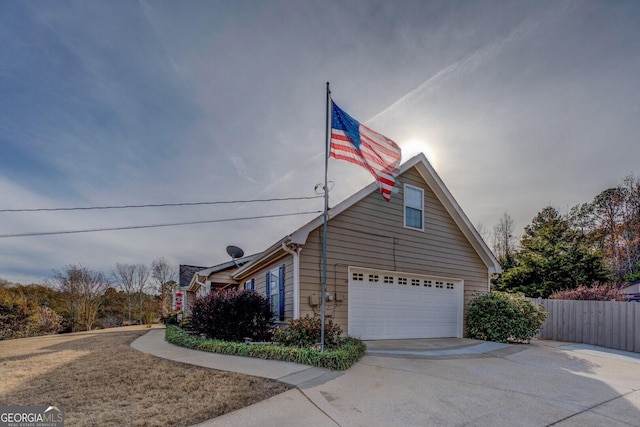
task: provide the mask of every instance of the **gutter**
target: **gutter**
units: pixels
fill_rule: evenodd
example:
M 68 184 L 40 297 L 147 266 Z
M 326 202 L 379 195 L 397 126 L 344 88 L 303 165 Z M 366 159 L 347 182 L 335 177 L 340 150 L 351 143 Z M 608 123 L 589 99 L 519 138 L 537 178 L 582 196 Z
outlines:
M 282 242 L 282 249 L 286 252 L 292 255 L 293 261 L 293 318 L 297 320 L 300 316 L 300 303 L 299 296 L 300 292 L 299 269 L 299 255 L 302 249 L 301 247 L 297 247 L 294 249 L 290 248 L 285 242 Z
M 281 244 L 290 240 L 290 236 L 286 236 L 257 256 L 251 261 L 243 265 L 234 272 L 231 276 L 232 279 L 237 280 L 250 274 L 254 271 L 260 269 L 265 265 L 272 262 L 282 256 L 282 253 L 278 254 L 281 250 Z

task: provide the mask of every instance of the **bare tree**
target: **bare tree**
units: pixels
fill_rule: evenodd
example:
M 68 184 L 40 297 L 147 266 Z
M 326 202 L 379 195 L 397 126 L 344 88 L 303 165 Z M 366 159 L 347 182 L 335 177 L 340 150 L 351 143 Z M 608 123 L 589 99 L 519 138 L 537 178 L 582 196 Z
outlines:
M 503 267 L 511 264 L 516 247 L 515 224 L 511 216 L 505 212 L 499 220 L 498 224 L 494 227 L 493 240 L 493 250 L 495 255 Z
M 109 281 L 102 272 L 93 271 L 83 266 L 71 265 L 60 271 L 55 271 L 53 279 L 58 289 L 66 295 L 66 301 L 70 317 L 70 324 L 72 332 L 76 330 L 76 325 L 81 322 L 86 330 L 91 330 L 96 319 L 101 300 L 101 296 L 109 285 Z
M 134 287 L 138 300 L 138 320 L 142 323 L 143 320 L 144 304 L 147 294 L 146 294 L 150 289 L 150 282 L 149 284 L 150 272 L 149 267 L 143 264 L 138 264 L 134 267 L 136 267 L 134 277 Z
M 623 184 L 625 199 L 625 208 L 623 214 L 623 224 L 622 235 L 624 239 L 625 266 L 624 270 L 626 275 L 636 273 L 640 267 L 639 263 L 640 261 L 640 178 L 630 175 L 624 179 Z
M 126 306 L 128 317 L 128 322 L 131 323 L 132 319 L 132 314 L 135 303 L 135 277 L 137 266 L 134 264 L 123 264 L 117 263 L 115 269 L 112 274 L 117 285 L 125 294 L 126 298 Z
M 483 223 L 482 224 L 481 222 L 476 225 L 476 229 L 478 233 L 482 238 L 485 242 L 485 243 L 488 242 L 490 236 L 490 232 Z
M 162 307 L 162 316 L 164 317 L 168 316 L 172 302 L 171 301 L 172 294 L 176 290 L 177 286 L 176 280 L 177 274 L 176 268 L 169 263 L 164 257 L 155 259 L 152 263 L 151 275 L 156 284 L 161 295 Z
M 619 281 L 623 280 L 625 274 L 624 261 L 624 243 L 622 234 L 623 226 L 623 217 L 625 209 L 625 192 L 623 188 L 619 186 L 604 190 L 594 198 L 592 202 L 596 229 L 594 230 L 598 240 L 607 260 L 607 265 L 612 272 L 615 279 Z

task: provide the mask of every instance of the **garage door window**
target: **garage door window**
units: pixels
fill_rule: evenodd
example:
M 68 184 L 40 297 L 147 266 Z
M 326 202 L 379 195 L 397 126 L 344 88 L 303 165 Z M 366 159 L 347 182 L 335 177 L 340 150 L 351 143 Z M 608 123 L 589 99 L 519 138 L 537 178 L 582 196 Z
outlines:
M 406 184 L 404 185 L 404 223 L 405 227 L 423 231 L 423 213 L 424 199 L 423 189 Z

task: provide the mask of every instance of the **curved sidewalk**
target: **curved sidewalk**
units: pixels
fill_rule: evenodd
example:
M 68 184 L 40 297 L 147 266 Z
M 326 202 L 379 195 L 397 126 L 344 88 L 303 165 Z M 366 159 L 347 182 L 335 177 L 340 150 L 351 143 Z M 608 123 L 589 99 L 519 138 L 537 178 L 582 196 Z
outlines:
M 131 346 L 140 351 L 162 358 L 213 369 L 235 372 L 281 381 L 296 387 L 288 391 L 252 405 L 198 424 L 197 427 L 250 425 L 271 426 L 283 426 L 290 425 L 292 418 L 306 427 L 337 426 L 335 422 L 306 396 L 297 386 L 310 387 L 321 384 L 342 375 L 342 373 L 295 363 L 227 355 L 188 349 L 168 343 L 164 340 L 165 329 L 153 329 L 133 342 Z

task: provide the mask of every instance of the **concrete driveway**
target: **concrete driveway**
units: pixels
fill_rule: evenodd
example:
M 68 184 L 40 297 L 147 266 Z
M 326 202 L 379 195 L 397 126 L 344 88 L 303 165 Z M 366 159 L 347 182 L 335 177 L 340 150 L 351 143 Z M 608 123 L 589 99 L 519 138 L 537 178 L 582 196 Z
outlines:
M 565 425 L 588 426 L 640 425 L 640 364 L 565 350 L 557 349 L 557 343 L 537 342 L 526 346 L 512 346 L 482 354 L 472 358 L 468 355 L 445 358 L 418 358 L 367 356 L 344 375 L 324 384 L 300 389 L 340 426 L 389 426 L 396 425 L 429 426 L 437 425 L 528 426 Z
M 469 350 L 483 344 L 454 341 L 451 348 L 426 348 L 415 342 L 407 346 L 378 343 L 372 346 L 383 353 L 369 354 L 344 374 L 332 373 L 298 385 L 296 389 L 255 405 L 210 421 L 210 425 L 371 426 L 550 426 L 640 426 L 640 354 L 618 355 L 582 347 L 547 341 L 536 341 L 529 345 L 487 346 L 485 351 L 474 352 Z M 457 349 L 459 354 L 428 353 Z
M 211 368 L 245 373 L 284 381 L 294 386 L 291 390 L 240 410 L 206 421 L 198 426 L 302 426 L 306 427 L 339 426 L 522 426 L 640 426 L 640 354 L 619 352 L 584 345 L 544 341 L 535 341 L 528 345 L 510 345 L 458 339 L 377 341 L 368 343 L 368 355 L 346 372 L 335 372 L 292 363 L 222 355 L 186 349 L 165 343 L 163 330 L 152 330 L 132 343 L 133 348 L 165 358 Z

